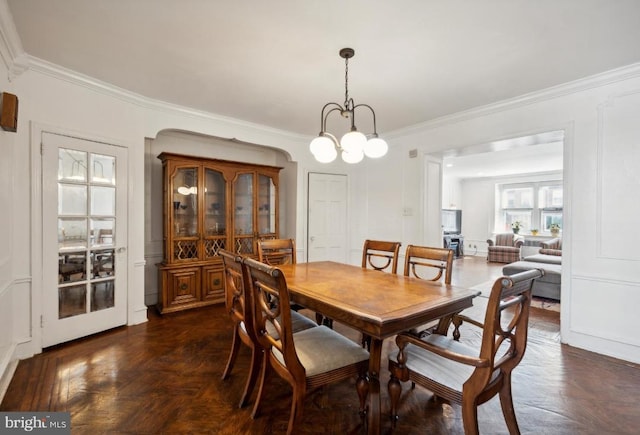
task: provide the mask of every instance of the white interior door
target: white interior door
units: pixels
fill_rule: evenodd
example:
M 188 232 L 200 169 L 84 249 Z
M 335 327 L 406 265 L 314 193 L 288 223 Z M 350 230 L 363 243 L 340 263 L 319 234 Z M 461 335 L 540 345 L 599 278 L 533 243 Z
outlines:
M 126 271 L 127 223 L 127 148 L 49 133 L 43 133 L 42 142 L 43 242 L 43 286 L 42 339 L 44 348 L 125 324 L 127 315 L 127 275 Z
M 308 250 L 307 257 L 308 261 L 324 261 L 328 260 L 347 263 L 347 175 L 342 175 L 315 173 L 309 173 L 308 216 Z

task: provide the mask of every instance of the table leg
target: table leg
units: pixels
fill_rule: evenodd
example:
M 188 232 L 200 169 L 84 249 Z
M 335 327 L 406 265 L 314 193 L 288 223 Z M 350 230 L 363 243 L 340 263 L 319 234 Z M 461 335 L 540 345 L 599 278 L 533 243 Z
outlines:
M 368 421 L 368 434 L 373 434 L 377 435 L 381 433 L 381 407 L 380 384 L 380 372 L 382 348 L 383 340 L 372 337 L 370 346 L 369 373 L 369 398 Z

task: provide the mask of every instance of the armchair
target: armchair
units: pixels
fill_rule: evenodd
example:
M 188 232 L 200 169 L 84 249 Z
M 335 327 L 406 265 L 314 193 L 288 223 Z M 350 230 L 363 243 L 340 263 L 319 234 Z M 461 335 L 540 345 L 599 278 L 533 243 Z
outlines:
M 545 254 L 549 255 L 562 256 L 562 238 L 554 238 L 541 243 L 541 248 L 539 251 L 540 254 Z
M 490 262 L 511 263 L 520 260 L 521 254 L 521 248 L 524 243 L 524 237 L 513 233 L 504 233 L 495 235 L 495 242 L 492 238 L 487 240 L 488 246 L 488 252 L 487 261 Z
M 391 408 L 391 417 L 394 424 L 398 417 L 398 407 L 402 390 L 401 382 L 412 381 L 433 392 L 434 396 L 461 405 L 464 430 L 465 435 L 479 435 L 477 406 L 498 395 L 509 434 L 519 434 L 511 391 L 512 370 L 519 364 L 526 350 L 531 296 L 533 282 L 544 274 L 543 270 L 534 269 L 508 277 L 504 276 L 495 281 L 488 300 L 483 323 L 460 314 L 454 316 L 452 336 L 433 334 L 421 339 L 404 332 L 395 337 L 399 352 L 391 352 L 389 358 L 390 379 L 388 385 Z M 472 339 L 461 341 L 460 328 L 463 322 L 482 335 L 479 343 Z

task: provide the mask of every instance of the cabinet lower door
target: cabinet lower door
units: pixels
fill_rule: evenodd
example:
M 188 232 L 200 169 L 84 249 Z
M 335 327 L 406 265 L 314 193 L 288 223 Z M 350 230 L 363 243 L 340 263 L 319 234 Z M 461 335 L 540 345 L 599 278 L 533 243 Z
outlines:
M 224 302 L 223 268 L 218 266 L 214 267 L 203 267 L 203 295 L 202 299 L 213 303 L 218 302 Z
M 163 292 L 161 304 L 161 313 L 181 310 L 191 306 L 195 306 L 201 303 L 201 267 L 189 267 L 191 268 L 167 269 L 161 271 L 161 278 L 163 285 Z

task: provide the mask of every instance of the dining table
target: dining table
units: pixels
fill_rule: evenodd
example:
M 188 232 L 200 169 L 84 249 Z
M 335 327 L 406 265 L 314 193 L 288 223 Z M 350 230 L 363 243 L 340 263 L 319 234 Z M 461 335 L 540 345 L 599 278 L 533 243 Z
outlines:
M 292 301 L 335 321 L 357 330 L 371 338 L 369 350 L 369 396 L 367 414 L 367 428 L 369 434 L 380 434 L 382 426 L 380 383 L 380 374 L 383 340 L 402 332 L 439 320 L 435 333 L 446 333 L 453 315 L 472 306 L 472 301 L 480 292 L 462 287 L 363 268 L 358 266 L 329 261 L 321 261 L 278 266 L 285 276 Z

